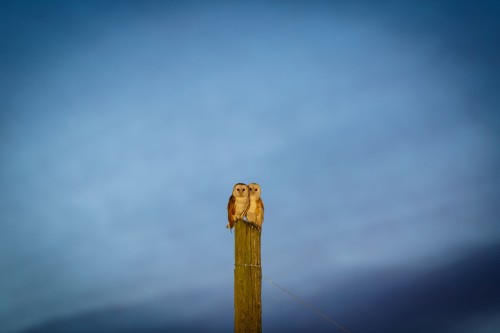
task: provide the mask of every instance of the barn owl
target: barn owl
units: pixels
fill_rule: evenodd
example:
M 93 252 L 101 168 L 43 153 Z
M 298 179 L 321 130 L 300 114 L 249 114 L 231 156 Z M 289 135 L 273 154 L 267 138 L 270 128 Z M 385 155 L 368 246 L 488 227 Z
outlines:
M 250 193 L 250 202 L 248 210 L 246 215 L 249 222 L 251 222 L 261 228 L 263 223 L 264 217 L 264 205 L 262 199 L 260 198 L 261 190 L 259 184 L 255 183 L 249 183 L 248 186 Z
M 242 183 L 238 183 L 234 185 L 232 195 L 230 196 L 227 208 L 228 210 L 228 219 L 229 223 L 227 224 L 226 228 L 232 229 L 236 221 L 244 218 L 248 209 L 250 201 L 249 198 L 249 190 L 248 186 Z

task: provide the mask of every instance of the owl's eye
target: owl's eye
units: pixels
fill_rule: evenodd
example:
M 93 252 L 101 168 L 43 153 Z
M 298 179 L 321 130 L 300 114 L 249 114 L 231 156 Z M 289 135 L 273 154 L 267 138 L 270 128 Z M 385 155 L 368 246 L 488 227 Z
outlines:
M 245 190 L 246 189 L 242 189 L 243 193 Z

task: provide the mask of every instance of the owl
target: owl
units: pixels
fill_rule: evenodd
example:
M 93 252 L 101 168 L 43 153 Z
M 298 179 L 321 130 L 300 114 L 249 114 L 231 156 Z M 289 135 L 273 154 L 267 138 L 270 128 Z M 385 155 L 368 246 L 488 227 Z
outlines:
M 247 212 L 250 203 L 249 194 L 249 190 L 248 186 L 242 183 L 238 183 L 234 185 L 232 195 L 230 196 L 227 208 L 228 212 L 228 219 L 229 223 L 227 224 L 226 228 L 232 229 L 236 221 L 240 219 L 243 219 Z
M 261 189 L 258 183 L 249 183 L 248 186 L 250 193 L 250 203 L 246 215 L 248 221 L 251 222 L 260 228 L 261 228 L 264 220 L 264 205 L 262 200 L 260 197 L 261 193 Z

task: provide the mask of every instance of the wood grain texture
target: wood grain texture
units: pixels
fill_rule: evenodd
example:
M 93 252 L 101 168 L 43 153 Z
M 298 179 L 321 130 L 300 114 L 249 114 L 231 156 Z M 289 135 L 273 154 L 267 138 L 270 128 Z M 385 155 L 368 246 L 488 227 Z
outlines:
M 261 266 L 261 233 L 259 229 L 244 221 L 238 220 L 235 227 L 235 258 L 234 281 L 234 308 L 235 312 L 234 321 L 234 333 L 249 333 L 262 332 L 262 319 L 261 286 L 262 277 Z

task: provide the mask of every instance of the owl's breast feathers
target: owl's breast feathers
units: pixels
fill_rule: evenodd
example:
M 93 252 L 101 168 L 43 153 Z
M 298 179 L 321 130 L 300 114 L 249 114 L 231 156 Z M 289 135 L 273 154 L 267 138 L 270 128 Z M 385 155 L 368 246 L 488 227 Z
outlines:
M 232 194 L 229 200 L 227 208 L 228 210 L 228 222 L 229 222 L 228 226 L 231 230 L 233 228 L 235 223 L 238 219 L 242 219 L 245 215 L 248 209 L 249 204 L 249 200 L 248 196 L 246 197 L 237 197 Z
M 244 197 L 236 197 L 235 200 L 235 214 L 237 215 L 236 219 L 242 219 L 245 215 L 247 212 L 249 207 L 250 201 L 248 196 Z

